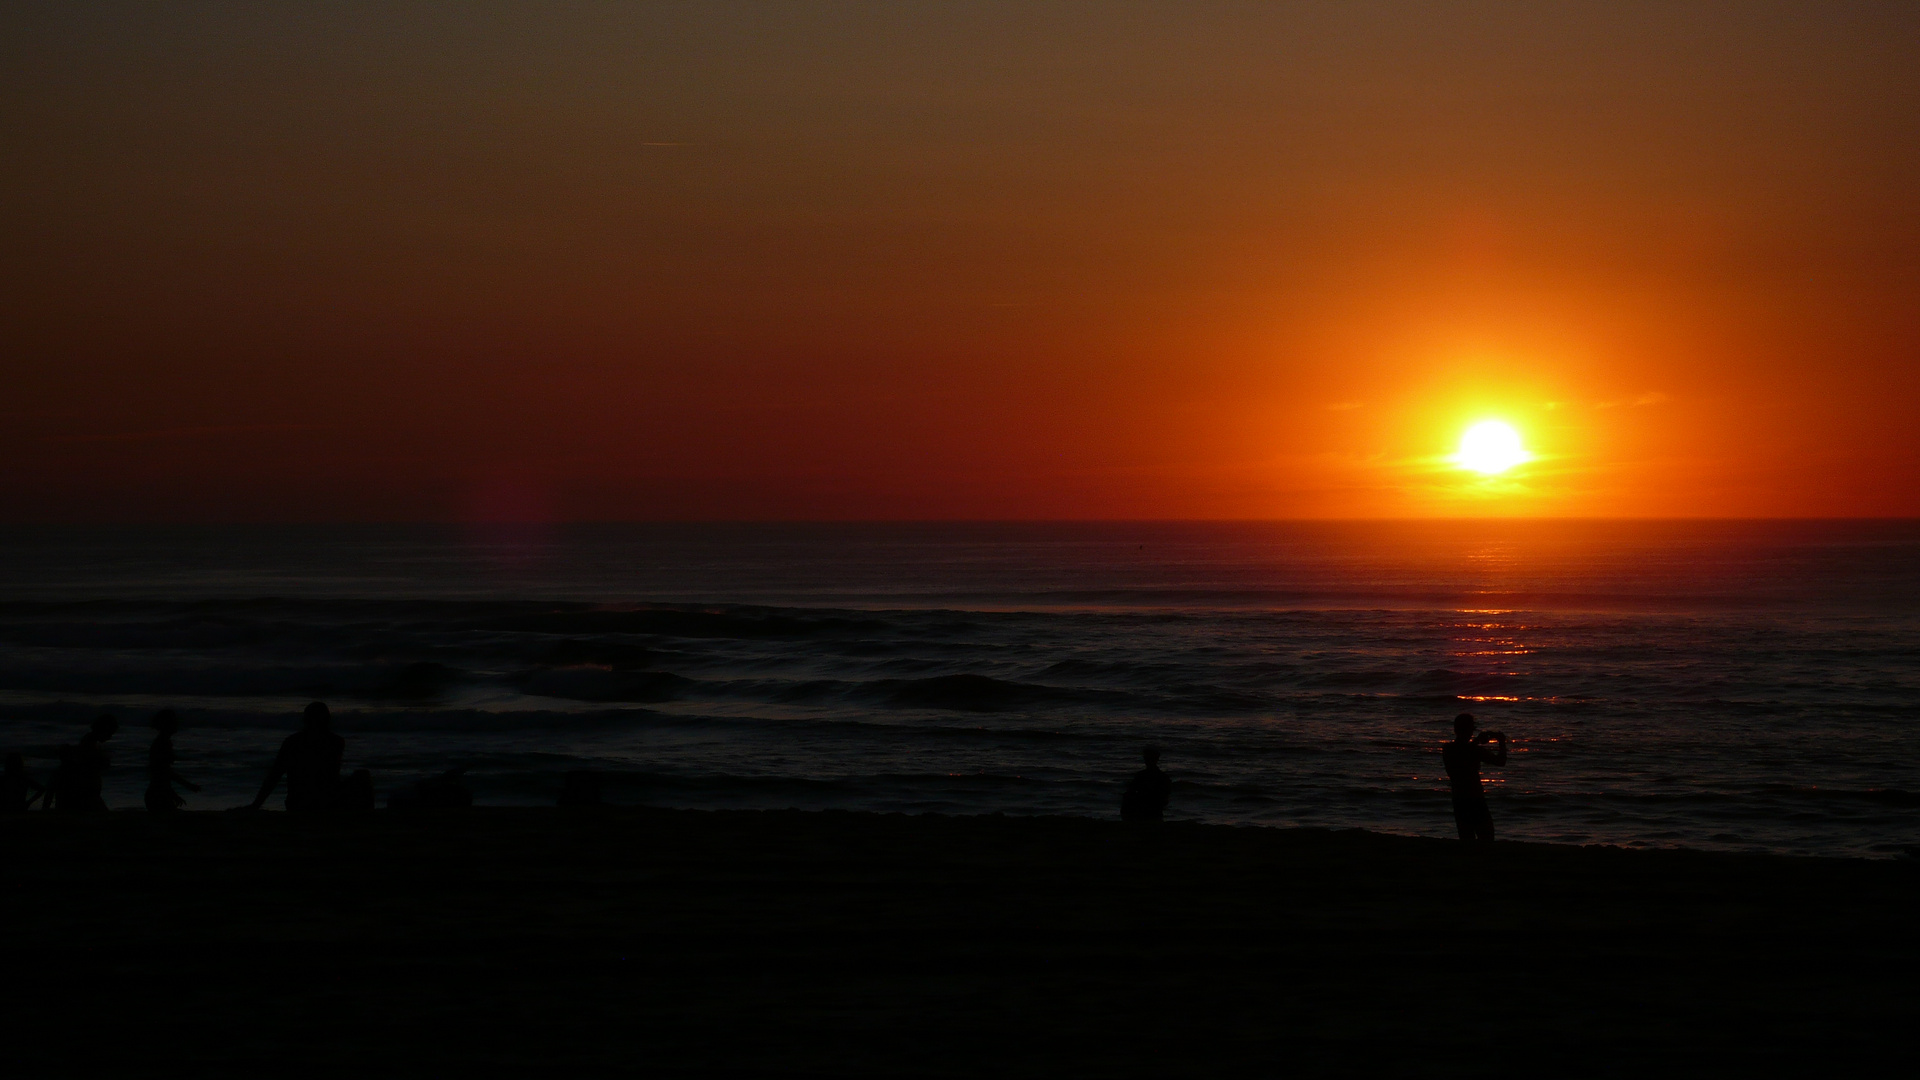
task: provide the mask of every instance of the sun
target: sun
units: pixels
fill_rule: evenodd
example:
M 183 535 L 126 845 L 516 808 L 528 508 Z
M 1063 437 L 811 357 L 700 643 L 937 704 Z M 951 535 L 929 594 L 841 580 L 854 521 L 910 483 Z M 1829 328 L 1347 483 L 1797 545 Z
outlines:
M 1490 476 L 1504 472 L 1515 466 L 1532 459 L 1533 455 L 1524 448 L 1519 434 L 1510 424 L 1495 420 L 1488 420 L 1474 424 L 1465 431 L 1453 460 L 1461 468 Z

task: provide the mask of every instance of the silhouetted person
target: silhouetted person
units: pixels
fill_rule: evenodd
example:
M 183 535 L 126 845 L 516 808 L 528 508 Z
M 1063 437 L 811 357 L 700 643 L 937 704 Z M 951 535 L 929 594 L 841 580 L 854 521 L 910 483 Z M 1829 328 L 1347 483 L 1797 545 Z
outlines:
M 34 801 L 45 792 L 45 788 L 34 780 L 25 768 L 22 754 L 10 753 L 5 756 L 4 772 L 0 774 L 0 813 L 26 812 Z
M 1494 831 L 1480 776 L 1480 767 L 1483 763 L 1498 766 L 1505 765 L 1508 754 L 1508 738 L 1497 730 L 1475 735 L 1476 722 L 1472 715 L 1463 713 L 1456 717 L 1454 724 L 1456 738 L 1443 746 L 1443 760 L 1450 783 L 1454 813 L 1461 840 L 1493 841 Z M 1487 749 L 1488 741 L 1498 742 L 1497 749 Z
M 172 737 L 179 729 L 179 719 L 171 709 L 156 712 L 149 725 L 156 733 L 149 750 L 147 765 L 148 784 L 143 799 L 149 812 L 170 812 L 178 809 L 185 802 L 175 791 L 173 785 L 177 783 L 196 793 L 201 788 L 175 773 L 173 766 L 175 759 Z
M 67 812 L 94 812 L 107 810 L 102 794 L 104 775 L 110 763 L 110 757 L 103 744 L 117 732 L 117 720 L 110 714 L 103 714 L 92 722 L 89 732 L 74 746 L 61 748 L 59 763 L 47 793 L 46 808 Z
M 1149 746 L 1141 751 L 1145 767 L 1131 777 L 1123 795 L 1121 813 L 1124 822 L 1160 822 L 1168 802 L 1171 788 L 1171 779 L 1157 767 L 1161 752 Z
M 284 776 L 287 785 L 286 810 L 295 812 L 324 811 L 338 809 L 339 774 L 344 753 L 344 739 L 331 730 L 330 711 L 324 702 L 314 701 L 304 710 L 304 727 L 283 742 L 270 771 L 254 800 L 240 810 L 259 810 Z

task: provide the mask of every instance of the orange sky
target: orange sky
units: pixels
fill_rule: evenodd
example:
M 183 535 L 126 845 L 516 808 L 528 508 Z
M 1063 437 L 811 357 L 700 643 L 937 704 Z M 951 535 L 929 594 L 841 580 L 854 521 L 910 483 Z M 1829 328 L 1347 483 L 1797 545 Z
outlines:
M 403 5 L 9 5 L 0 13 L 1 281 L 0 518 L 24 521 L 821 518 L 1288 518 L 1483 514 L 1789 516 L 1920 515 L 1920 5 L 1609 4 L 1585 5 Z M 1440 461 L 1473 419 L 1506 418 L 1539 456 L 1507 479 L 1477 484 Z

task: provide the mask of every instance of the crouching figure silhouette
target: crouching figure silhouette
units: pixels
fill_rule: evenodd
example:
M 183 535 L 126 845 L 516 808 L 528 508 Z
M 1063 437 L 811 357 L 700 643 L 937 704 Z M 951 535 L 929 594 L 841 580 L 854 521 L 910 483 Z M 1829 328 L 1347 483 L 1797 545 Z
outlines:
M 1158 766 L 1160 755 L 1158 748 L 1148 747 L 1142 750 L 1144 767 L 1130 779 L 1122 798 L 1121 815 L 1124 821 L 1136 823 L 1155 823 L 1161 821 L 1170 796 L 1171 780 Z

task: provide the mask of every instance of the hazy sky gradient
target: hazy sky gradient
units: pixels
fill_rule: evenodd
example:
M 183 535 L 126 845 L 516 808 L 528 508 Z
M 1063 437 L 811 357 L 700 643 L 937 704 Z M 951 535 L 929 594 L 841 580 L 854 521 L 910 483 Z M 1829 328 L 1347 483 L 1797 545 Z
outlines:
M 11 4 L 0 10 L 0 214 L 4 214 L 0 517 L 13 520 L 1295 517 L 1505 513 L 1603 515 L 1915 515 L 1920 502 L 1920 6 L 1904 4 L 889 4 Z M 1475 490 L 1437 462 L 1470 419 L 1499 415 L 1518 425 L 1541 457 L 1518 482 Z

